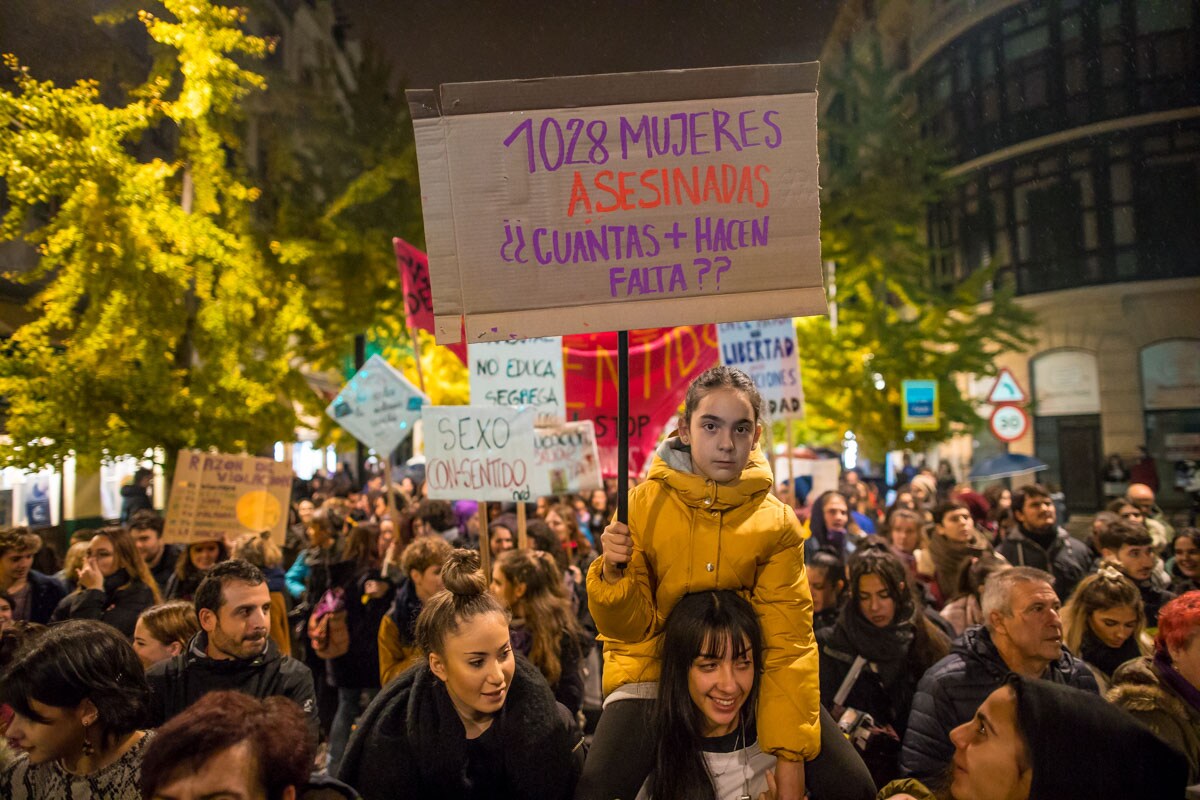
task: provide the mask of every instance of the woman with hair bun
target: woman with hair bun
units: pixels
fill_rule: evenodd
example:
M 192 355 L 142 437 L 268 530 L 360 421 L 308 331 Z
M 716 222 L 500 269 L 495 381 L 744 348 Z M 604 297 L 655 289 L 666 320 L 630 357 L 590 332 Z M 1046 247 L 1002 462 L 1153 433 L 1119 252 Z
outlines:
M 452 552 L 441 573 L 445 589 L 426 601 L 418 617 L 415 634 L 426 659 L 387 686 L 370 706 L 349 742 L 338 777 L 358 789 L 364 800 L 402 796 L 429 798 L 519 798 L 531 800 L 561 800 L 572 796 L 582 760 L 582 739 L 569 712 L 555 700 L 549 685 L 536 667 L 514 655 L 509 638 L 509 615 L 489 592 L 477 552 L 459 549 Z
M 50 628 L 24 647 L 0 678 L 0 704 L 10 705 L 15 714 L 4 735 L 22 754 L 0 774 L 0 796 L 9 800 L 140 800 L 138 781 L 142 756 L 151 734 L 141 729 L 146 720 L 148 689 L 141 664 L 127 640 L 112 626 L 93 620 L 71 620 Z

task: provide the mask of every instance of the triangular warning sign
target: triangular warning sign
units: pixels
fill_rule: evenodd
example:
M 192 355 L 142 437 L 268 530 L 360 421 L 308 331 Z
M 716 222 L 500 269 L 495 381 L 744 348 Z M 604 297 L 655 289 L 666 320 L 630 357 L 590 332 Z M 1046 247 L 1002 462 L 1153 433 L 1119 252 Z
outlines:
M 1002 368 L 986 401 L 991 404 L 1010 403 L 1022 403 L 1027 400 L 1027 396 L 1008 368 Z

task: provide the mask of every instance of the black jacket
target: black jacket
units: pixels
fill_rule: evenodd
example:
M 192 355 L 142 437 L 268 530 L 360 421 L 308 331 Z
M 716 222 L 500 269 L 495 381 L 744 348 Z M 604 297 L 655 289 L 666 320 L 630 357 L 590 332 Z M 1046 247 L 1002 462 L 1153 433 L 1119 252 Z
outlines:
M 156 565 L 149 569 L 158 584 L 162 597 L 167 598 L 167 589 L 175 570 L 182 548 L 179 544 L 164 544 L 161 557 Z
M 970 720 L 987 696 L 1002 684 L 1010 670 L 1001 657 L 985 626 L 975 626 L 967 629 L 955 643 L 950 654 L 932 666 L 921 679 L 914 697 L 901 752 L 901 767 L 905 774 L 925 782 L 940 777 L 954 756 L 954 746 L 948 737 L 952 729 Z M 1074 657 L 1064 646 L 1060 659 L 1050 664 L 1041 678 L 1099 694 L 1099 689 L 1091 671 L 1084 662 Z
M 120 523 L 127 523 L 134 514 L 141 510 L 153 510 L 153 504 L 150 498 L 147 488 L 136 484 L 132 484 L 121 487 L 122 505 L 120 515 Z
M 158 727 L 184 710 L 209 691 L 236 690 L 260 699 L 272 696 L 283 696 L 295 701 L 309 716 L 311 733 L 315 738 L 317 731 L 317 712 L 312 675 L 307 666 L 295 659 L 281 655 L 275 643 L 268 638 L 264 652 L 254 659 L 215 660 L 206 656 L 207 636 L 203 630 L 192 639 L 184 653 L 154 665 L 145 674 L 151 691 L 149 716 L 152 726 Z
M 1055 579 L 1054 590 L 1063 603 L 1069 598 L 1078 583 L 1092 571 L 1092 559 L 1088 545 L 1073 537 L 1064 529 L 1059 527 L 1054 541 L 1048 551 L 1026 535 L 1023 528 L 1018 527 L 1012 531 L 997 548 L 997 552 L 1015 566 L 1026 566 L 1041 569 L 1052 574 Z
M 49 623 L 57 607 L 66 594 L 66 590 L 58 581 L 51 577 L 35 570 L 30 570 L 27 576 L 27 580 L 31 594 L 29 608 L 30 614 L 27 621 L 45 625 Z
M 59 603 L 50 621 L 57 622 L 73 619 L 87 619 L 101 621 L 119 630 L 128 638 L 132 638 L 140 612 L 155 604 L 153 590 L 142 582 L 128 583 L 128 574 L 122 571 L 107 578 L 103 589 L 88 589 L 70 594 Z
M 345 561 L 334 565 L 331 571 L 333 585 L 342 587 L 347 616 L 346 621 L 350 636 L 349 649 L 344 655 L 327 662 L 327 676 L 331 685 L 341 688 L 356 689 L 380 688 L 378 633 L 380 625 L 392 603 L 395 591 L 390 584 L 387 593 L 381 598 L 367 598 L 364 592 L 366 582 L 370 580 L 383 581 L 378 570 L 357 570 L 353 561 Z
M 485 797 L 500 800 L 565 800 L 572 797 L 583 759 L 582 737 L 568 711 L 555 700 L 541 673 L 524 658 L 516 657 L 516 671 L 503 708 L 486 735 L 499 735 L 497 755 L 503 760 L 502 779 L 472 786 L 471 776 L 477 773 L 470 761 L 465 730 L 445 688 L 423 661 L 386 686 L 371 704 L 351 738 L 337 778 L 357 788 L 364 799 L 421 798 L 425 800 L 472 800 Z

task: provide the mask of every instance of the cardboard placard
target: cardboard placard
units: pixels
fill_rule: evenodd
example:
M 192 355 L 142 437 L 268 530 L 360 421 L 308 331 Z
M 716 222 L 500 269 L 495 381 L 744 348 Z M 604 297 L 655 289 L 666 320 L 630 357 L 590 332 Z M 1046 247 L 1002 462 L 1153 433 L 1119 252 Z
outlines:
M 533 405 L 537 410 L 537 424 L 551 424 L 563 420 L 566 402 L 563 363 L 563 343 L 561 337 L 542 337 L 512 341 L 472 343 L 468 346 L 468 362 L 471 402 L 476 405 Z
M 284 545 L 293 477 L 291 465 L 264 458 L 186 450 L 180 450 L 165 520 L 164 542 L 187 544 L 200 541 L 219 540 L 231 542 L 243 534 L 270 530 L 272 542 Z
M 722 363 L 746 372 L 758 388 L 770 419 L 801 419 L 804 412 L 804 399 L 800 376 L 796 333 L 793 321 L 789 318 L 718 324 L 717 329 Z
M 820 255 L 815 88 L 818 68 L 816 63 L 754 66 L 456 84 L 408 92 L 416 139 L 437 340 L 441 345 L 458 342 L 463 319 L 468 342 L 825 313 Z
M 388 456 L 411 434 L 413 425 L 421 416 L 422 409 L 428 402 L 429 398 L 379 355 L 372 355 L 326 409 L 326 413 L 357 439 L 383 456 Z
M 531 407 L 483 406 L 427 406 L 423 414 L 428 495 L 431 499 L 524 502 L 533 498 L 537 472 L 534 433 L 535 409 Z
M 600 465 L 594 425 L 590 420 L 551 426 L 538 426 L 535 432 L 535 496 L 559 495 L 570 493 L 576 494 L 604 488 L 600 470 Z

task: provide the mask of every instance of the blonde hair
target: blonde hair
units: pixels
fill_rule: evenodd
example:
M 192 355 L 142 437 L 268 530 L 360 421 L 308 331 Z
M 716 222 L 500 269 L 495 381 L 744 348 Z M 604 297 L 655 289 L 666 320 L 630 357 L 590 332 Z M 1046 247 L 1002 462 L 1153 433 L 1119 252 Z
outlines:
M 79 570 L 83 565 L 86 558 L 90 543 L 89 541 L 80 541 L 70 545 L 64 558 L 62 570 L 67 579 L 71 581 L 75 581 Z
M 1091 614 L 1096 611 L 1120 607 L 1131 607 L 1138 617 L 1132 636 L 1143 654 L 1148 654 L 1148 649 L 1142 640 L 1146 622 L 1146 617 L 1140 590 L 1113 566 L 1106 564 L 1096 573 L 1087 577 L 1078 584 L 1061 613 L 1064 631 L 1063 642 L 1073 655 L 1082 657 L 1080 651 L 1083 637 L 1089 626 Z
M 234 541 L 231 558 L 240 558 L 262 569 L 277 567 L 283 562 L 282 550 L 270 539 L 270 531 L 263 531 L 257 534 L 253 533 L 244 534 Z

